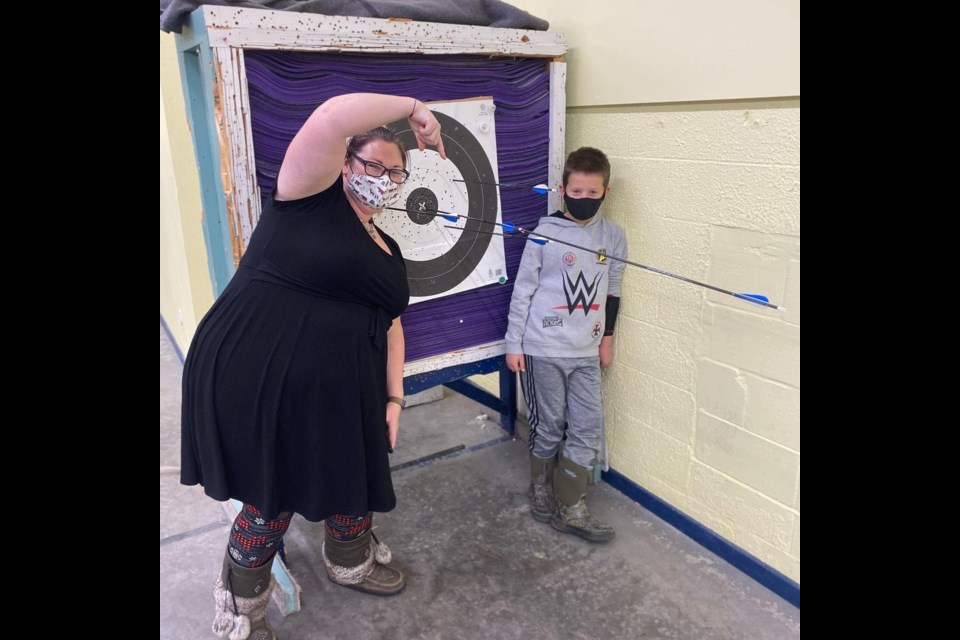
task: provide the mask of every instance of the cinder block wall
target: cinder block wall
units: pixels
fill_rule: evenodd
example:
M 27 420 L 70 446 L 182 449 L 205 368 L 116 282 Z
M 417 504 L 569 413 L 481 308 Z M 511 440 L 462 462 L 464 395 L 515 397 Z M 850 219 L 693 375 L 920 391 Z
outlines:
M 783 314 L 628 266 L 614 364 L 603 376 L 610 466 L 798 582 L 800 570 L 800 100 L 663 106 L 571 108 L 567 122 L 567 151 L 587 144 L 607 151 L 613 166 L 612 192 L 602 211 L 626 228 L 632 260 L 733 290 L 764 294 L 788 309 Z

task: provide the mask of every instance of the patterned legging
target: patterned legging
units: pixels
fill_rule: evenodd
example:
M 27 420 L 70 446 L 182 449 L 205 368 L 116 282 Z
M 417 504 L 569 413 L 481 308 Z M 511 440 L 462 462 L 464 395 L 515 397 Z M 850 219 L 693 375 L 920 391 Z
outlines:
M 260 511 L 250 504 L 244 504 L 233 525 L 227 551 L 236 563 L 244 567 L 251 568 L 262 566 L 272 560 L 293 516 L 293 512 L 281 512 L 276 519 L 267 520 L 262 517 Z M 370 529 L 372 518 L 372 513 L 360 516 L 333 515 L 324 522 L 327 534 L 336 539 L 346 541 L 356 539 Z

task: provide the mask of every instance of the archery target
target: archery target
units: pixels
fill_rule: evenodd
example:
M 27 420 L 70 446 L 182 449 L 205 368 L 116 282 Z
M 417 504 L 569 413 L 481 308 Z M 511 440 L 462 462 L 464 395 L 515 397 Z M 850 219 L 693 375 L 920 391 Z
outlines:
M 429 104 L 440 124 L 447 160 L 442 159 L 434 149 L 419 151 L 413 134 L 406 119 L 389 125 L 397 134 L 409 151 L 408 169 L 412 175 L 402 186 L 401 197 L 395 207 L 404 211 L 385 210 L 377 223 L 399 243 L 406 263 L 412 303 L 445 296 L 491 284 L 507 281 L 503 237 L 482 232 L 502 232 L 496 224 L 502 222 L 497 184 L 498 177 L 493 100 L 485 99 Z M 467 217 L 453 222 L 433 214 L 434 210 Z

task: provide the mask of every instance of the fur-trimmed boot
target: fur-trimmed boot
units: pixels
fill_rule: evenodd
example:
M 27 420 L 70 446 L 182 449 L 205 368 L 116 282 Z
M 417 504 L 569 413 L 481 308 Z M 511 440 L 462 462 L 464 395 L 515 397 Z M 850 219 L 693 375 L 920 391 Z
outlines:
M 530 457 L 531 469 L 531 482 L 529 492 L 531 512 L 534 519 L 541 522 L 550 522 L 556 511 L 553 486 L 553 475 L 556 462 L 556 456 L 546 459 L 540 458 L 531 453 Z
M 271 592 L 275 584 L 271 574 L 272 560 L 263 566 L 252 568 L 245 568 L 236 563 L 227 552 L 225 556 L 221 576 L 217 578 L 214 588 L 216 612 L 212 630 L 218 637 L 233 640 L 276 640 L 276 635 L 265 620 Z
M 323 555 L 329 580 L 333 582 L 363 592 L 382 596 L 395 595 L 405 587 L 404 575 L 397 569 L 387 566 L 392 561 L 392 555 L 388 547 L 378 541 L 372 531 L 368 530 L 357 538 L 349 541 L 337 540 L 325 532 Z
M 590 475 L 590 470 L 579 466 L 561 455 L 554 474 L 554 487 L 557 504 L 556 514 L 551 521 L 551 526 L 560 531 L 573 534 L 590 541 L 599 542 L 606 542 L 612 539 L 615 533 L 613 527 L 594 518 L 587 509 L 585 494 Z

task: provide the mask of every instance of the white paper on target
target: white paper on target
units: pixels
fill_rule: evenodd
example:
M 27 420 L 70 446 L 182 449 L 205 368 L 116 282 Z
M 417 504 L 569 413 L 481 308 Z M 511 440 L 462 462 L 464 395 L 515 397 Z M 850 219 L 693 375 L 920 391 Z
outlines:
M 475 238 L 478 246 L 485 245 L 479 263 L 471 270 L 452 267 L 433 278 L 443 290 L 429 295 L 411 295 L 411 304 L 435 298 L 440 298 L 492 284 L 507 282 L 503 236 L 458 231 L 468 222 L 461 218 L 455 222 L 436 216 L 417 216 L 405 211 L 384 210 L 376 219 L 377 224 L 399 243 L 409 271 L 419 263 L 427 264 L 447 254 L 462 237 Z M 394 206 L 400 209 L 435 208 L 440 211 L 470 217 L 467 184 L 457 181 L 465 178 L 459 167 L 449 159 L 443 160 L 433 148 L 421 152 L 414 146 L 409 152 L 408 169 L 412 175 L 402 186 L 401 199 Z M 460 143 L 472 137 L 477 142 L 492 170 L 492 175 L 484 178 L 493 184 L 499 182 L 493 99 L 489 97 L 447 102 L 433 102 L 428 105 L 431 110 L 444 114 L 456 121 L 457 127 L 443 129 L 444 144 L 449 158 L 456 147 L 461 149 L 460 162 L 463 169 L 473 169 L 473 162 L 462 159 L 476 154 L 465 154 Z M 484 191 L 494 196 L 497 223 L 503 223 L 497 187 L 489 187 Z M 501 234 L 501 228 L 488 223 L 480 224 L 473 227 Z M 470 140 L 471 148 L 477 147 Z

